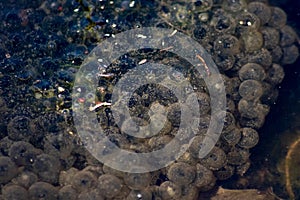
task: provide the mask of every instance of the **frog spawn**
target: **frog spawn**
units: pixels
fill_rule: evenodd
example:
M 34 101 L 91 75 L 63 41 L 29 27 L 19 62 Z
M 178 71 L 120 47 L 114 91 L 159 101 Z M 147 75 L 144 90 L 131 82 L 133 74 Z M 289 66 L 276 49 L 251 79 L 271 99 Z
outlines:
M 8 137 L 1 139 L 1 153 L 4 157 L 9 156 L 12 163 L 7 158 L 0 160 L 7 164 L 2 168 L 0 180 L 6 183 L 14 183 L 1 191 L 4 197 L 10 199 L 29 196 L 33 199 L 43 196 L 50 199 L 60 197 L 85 199 L 89 198 L 104 199 L 103 195 L 99 194 L 99 181 L 103 173 L 111 175 L 109 179 L 100 180 L 110 182 L 114 189 L 120 191 L 116 194 L 115 199 L 150 199 L 157 195 L 167 199 L 176 196 L 188 199 L 188 193 L 194 195 L 196 186 L 201 192 L 214 187 L 216 179 L 221 180 L 228 179 L 236 168 L 238 174 L 244 167 L 249 165 L 249 149 L 256 145 L 258 138 L 257 131 L 262 125 L 269 108 L 276 98 L 276 87 L 282 80 L 284 76 L 283 64 L 293 63 L 298 55 L 298 49 L 294 44 L 297 39 L 290 27 L 286 25 L 286 15 L 282 9 L 258 2 L 253 2 L 247 5 L 244 1 L 222 1 L 220 10 L 224 10 L 225 14 L 217 12 L 211 1 L 200 1 L 190 9 L 198 16 L 193 18 L 196 22 L 200 20 L 203 24 L 192 27 L 196 39 L 207 44 L 210 41 L 216 41 L 216 46 L 204 45 L 207 49 L 212 51 L 217 64 L 232 81 L 229 95 L 234 104 L 229 111 L 226 128 L 222 131 L 221 142 L 216 145 L 220 149 L 200 161 L 197 155 L 199 148 L 196 142 L 195 149 L 191 147 L 185 157 L 180 159 L 190 171 L 180 178 L 188 183 L 186 187 L 168 180 L 168 174 L 176 181 L 176 174 L 172 175 L 177 163 L 161 171 L 160 176 L 161 184 L 153 180 L 149 183 L 149 175 L 138 179 L 148 184 L 138 187 L 127 178 L 125 183 L 125 175 L 103 167 L 103 172 L 84 172 L 85 176 L 81 176 L 84 166 L 94 162 L 82 149 L 64 149 L 60 132 L 54 140 L 52 135 L 41 141 L 42 132 L 57 134 L 57 125 L 47 124 L 43 117 L 33 119 L 25 115 L 9 118 Z M 21 83 L 33 84 L 33 90 L 38 98 L 52 97 L 54 93 L 52 82 L 44 79 L 50 77 L 51 71 L 55 71 L 55 63 L 49 62 L 51 56 L 55 55 L 55 51 L 60 48 L 66 39 L 81 43 L 79 37 L 83 29 L 82 25 L 71 26 L 71 30 L 62 30 L 70 38 L 64 38 L 60 32 L 56 34 L 57 28 L 50 25 L 62 17 L 46 17 L 42 29 L 49 28 L 51 32 L 50 39 L 37 31 L 21 36 L 20 40 L 33 40 L 33 48 L 25 52 L 26 56 L 34 59 L 43 56 L 48 57 L 38 64 L 49 66 L 50 71 L 39 77 L 35 71 L 18 71 L 15 64 L 19 64 L 16 58 L 8 67 L 9 72 L 15 74 Z M 142 141 L 144 145 L 151 150 L 161 148 L 173 138 L 174 128 L 180 124 L 176 119 L 180 114 L 178 107 L 174 101 L 168 100 L 176 105 L 169 104 L 168 111 L 168 119 L 172 127 L 165 127 L 162 139 L 158 137 L 150 141 Z M 57 165 L 57 160 L 53 162 L 53 168 L 62 172 L 73 166 L 78 168 L 75 178 L 66 185 L 57 187 L 57 173 L 48 175 L 41 172 L 49 162 L 45 160 L 53 161 L 53 157 L 58 155 L 61 165 Z M 58 108 L 69 108 L 68 98 L 71 79 L 66 75 L 65 71 L 57 72 L 57 83 L 60 87 Z M 65 59 L 78 65 L 82 62 L 85 52 L 89 50 L 83 45 L 79 44 L 71 47 L 64 54 Z M 189 21 L 188 12 L 181 6 L 176 7 L 173 20 L 178 20 L 174 28 L 187 26 Z M 205 106 L 202 111 L 204 115 L 201 124 L 204 132 L 210 117 L 208 100 L 201 89 L 199 102 L 203 102 Z M 20 29 L 20 17 L 11 11 L 5 18 L 5 24 Z M 111 140 L 115 142 L 119 141 L 119 146 L 130 149 L 129 143 L 133 141 L 123 137 L 117 137 L 120 131 L 112 131 L 115 135 L 111 136 Z M 1 79 L 1 86 L 5 86 L 5 91 L 13 90 L 5 74 Z M 25 168 L 18 176 L 15 165 L 10 168 L 12 176 L 6 176 L 6 166 L 14 164 L 18 167 Z M 225 39 L 218 34 L 211 36 L 212 31 L 227 34 Z M 7 101 L 6 112 L 13 106 L 13 102 Z M 246 94 L 253 87 L 257 93 L 250 95 Z M 133 151 L 145 151 L 140 147 L 134 147 Z M 31 83 L 37 77 L 42 79 L 38 82 Z M 159 185 L 158 193 L 152 185 Z M 55 13 L 56 6 L 48 12 Z M 212 23 L 209 14 L 213 10 Z M 62 134 L 75 133 L 69 130 Z M 25 129 L 29 121 L 30 129 Z M 12 197 L 13 193 L 22 197 Z M 248 67 L 253 64 L 261 67 Z M 49 105 L 48 109 L 53 110 L 53 106 Z M 203 133 L 197 133 L 200 139 Z M 225 154 L 227 159 L 220 159 Z M 53 189 L 52 183 L 59 190 Z M 60 22 L 60 28 L 64 29 L 61 25 L 65 23 Z M 256 36 L 259 40 L 253 43 Z M 21 147 L 18 152 L 17 143 Z M 43 43 L 47 45 L 46 52 Z M 32 139 L 32 133 L 37 137 Z M 172 188 L 166 192 L 166 187 Z M 56 153 L 61 149 L 63 153 Z M 89 181 L 96 185 L 89 185 Z M 41 164 L 35 162 L 36 158 Z M 52 184 L 44 184 L 45 181 Z M 48 177 L 54 175 L 53 179 Z

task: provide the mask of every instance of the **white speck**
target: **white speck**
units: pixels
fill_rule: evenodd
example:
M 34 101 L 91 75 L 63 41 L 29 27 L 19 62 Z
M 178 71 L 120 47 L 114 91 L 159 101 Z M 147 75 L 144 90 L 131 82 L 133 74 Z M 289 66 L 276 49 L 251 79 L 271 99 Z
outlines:
M 111 106 L 111 103 L 106 102 L 102 102 L 95 105 L 96 106 L 91 106 L 89 107 L 89 111 L 93 111 L 98 108 L 104 106 Z
M 11 55 L 9 53 L 7 53 L 5 54 L 6 58 L 9 58 L 7 59 L 11 58 Z
M 109 37 L 111 35 L 109 34 L 104 34 L 104 36 Z
M 177 30 L 174 30 L 170 35 L 170 36 L 174 36 L 177 32 Z
M 221 84 L 215 84 L 215 88 L 218 89 L 220 89 L 221 88 Z
M 113 37 L 111 38 L 115 38 L 115 35 L 114 34 L 110 35 Z
M 142 198 L 142 194 L 138 193 L 140 194 L 137 194 L 138 199 L 139 198 Z
M 66 90 L 64 88 L 59 86 L 58 88 L 58 92 L 62 92 Z
M 112 24 L 112 26 L 114 29 L 117 25 L 116 24 Z
M 114 4 L 114 1 L 111 1 L 108 3 L 113 4 Z
M 99 8 L 103 10 L 105 7 L 104 5 L 103 5 Z
M 131 1 L 129 5 L 129 7 L 132 7 L 130 8 L 134 7 L 135 3 L 135 1 Z
M 73 135 L 75 134 L 71 131 L 67 132 L 71 135 Z
M 112 73 L 104 74 L 100 73 L 96 75 L 98 75 L 98 77 L 104 77 L 108 78 L 114 76 L 114 74 Z
M 140 34 L 138 34 L 137 37 L 140 38 L 146 39 L 147 37 L 147 36 Z
M 141 65 L 147 62 L 147 59 L 143 59 L 137 64 Z
M 247 24 L 249 26 L 253 25 L 252 24 L 252 23 L 248 21 Z
M 77 8 L 72 11 L 77 12 L 79 11 L 79 8 Z
M 100 58 L 96 61 L 100 62 L 103 62 L 103 59 Z

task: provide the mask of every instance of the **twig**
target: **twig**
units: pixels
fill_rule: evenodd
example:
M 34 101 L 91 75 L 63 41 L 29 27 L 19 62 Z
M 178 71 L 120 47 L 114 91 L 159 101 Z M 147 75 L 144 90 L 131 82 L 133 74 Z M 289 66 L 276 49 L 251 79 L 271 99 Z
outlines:
M 111 103 L 107 102 L 100 102 L 98 103 L 94 106 L 90 106 L 89 109 L 89 111 L 93 111 L 100 107 L 105 106 L 111 106 Z
M 196 56 L 203 64 L 208 76 L 212 75 L 211 74 L 211 73 L 207 65 L 202 57 L 198 54 Z

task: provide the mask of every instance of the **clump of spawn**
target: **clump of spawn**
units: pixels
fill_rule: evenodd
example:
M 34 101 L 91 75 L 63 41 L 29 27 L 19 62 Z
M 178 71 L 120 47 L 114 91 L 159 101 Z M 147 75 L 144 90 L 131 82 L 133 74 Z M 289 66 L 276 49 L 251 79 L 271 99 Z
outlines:
M 259 142 L 259 131 L 271 106 L 276 100 L 278 93 L 277 88 L 284 76 L 284 65 L 294 63 L 298 56 L 297 35 L 293 28 L 286 24 L 286 13 L 280 8 L 271 6 L 265 1 L 200 0 L 193 4 L 169 1 L 157 1 L 148 4 L 143 1 L 115 1 L 112 6 L 99 1 L 56 1 L 52 3 L 39 1 L 20 1 L 21 10 L 11 9 L 0 4 L 4 22 L 0 25 L 5 34 L 0 34 L 1 41 L 6 41 L 0 46 L 1 70 L 0 83 L 1 91 L 0 106 L 1 114 L 0 168 L 1 196 L 5 199 L 156 199 L 195 199 L 199 192 L 209 190 L 215 186 L 217 180 L 225 180 L 236 174 L 241 175 L 246 173 L 251 163 L 249 158 L 251 149 Z M 94 159 L 82 146 L 72 126 L 70 99 L 75 72 L 89 51 L 94 47 L 94 43 L 119 32 L 130 29 L 149 25 L 177 29 L 194 38 L 211 54 L 225 81 L 227 96 L 227 106 L 226 119 L 221 137 L 217 144 L 205 158 L 199 159 L 197 154 L 210 120 L 209 95 L 203 83 L 191 78 L 191 82 L 198 86 L 197 95 L 201 112 L 200 130 L 187 152 L 174 163 L 161 170 L 144 174 L 128 174 L 114 170 Z M 168 116 L 165 125 L 159 135 L 146 141 L 127 137 L 114 125 L 118 121 L 123 121 L 121 113 L 117 119 L 107 108 L 96 110 L 100 121 L 110 139 L 120 147 L 136 152 L 146 152 L 161 148 L 173 139 L 180 122 L 180 105 L 174 95 L 168 89 L 155 85 L 150 85 L 137 91 L 130 104 L 130 111 L 137 124 L 148 123 L 149 106 L 157 101 L 167 107 Z M 121 70 L 137 63 L 145 58 L 132 59 L 122 56 L 121 61 L 111 68 L 116 72 L 125 73 Z M 109 99 L 109 84 L 105 78 L 99 84 L 98 99 L 102 101 Z M 148 8 L 156 14 L 139 11 L 142 7 Z M 176 80 L 176 74 L 170 74 L 170 79 Z M 173 62 L 166 59 L 163 63 Z M 22 33 L 15 33 L 16 29 Z

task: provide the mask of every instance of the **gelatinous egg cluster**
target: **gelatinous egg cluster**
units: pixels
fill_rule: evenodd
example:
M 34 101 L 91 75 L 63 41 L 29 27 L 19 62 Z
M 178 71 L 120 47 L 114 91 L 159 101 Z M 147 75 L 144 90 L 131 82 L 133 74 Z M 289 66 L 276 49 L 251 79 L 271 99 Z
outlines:
M 0 169 L 1 199 L 17 200 L 36 199 L 97 199 L 142 200 L 163 199 L 196 199 L 199 192 L 211 190 L 218 180 L 223 181 L 235 175 L 242 175 L 246 173 L 251 164 L 250 151 L 259 141 L 259 132 L 271 107 L 276 101 L 278 94 L 278 86 L 284 78 L 284 65 L 295 63 L 299 54 L 297 45 L 298 37 L 292 27 L 287 24 L 287 14 L 280 8 L 269 5 L 267 1 L 225 0 L 197 0 L 190 4 L 183 1 L 98 1 L 86 0 L 46 1 L 42 0 L 30 1 L 23 0 L 0 4 L 0 15 L 3 21 L 0 25 Z M 153 151 L 162 148 L 174 138 L 180 124 L 181 106 L 176 97 L 168 88 L 154 84 L 141 87 L 132 96 L 128 104 L 131 116 L 135 120 L 126 120 L 121 112 L 115 117 L 109 109 L 112 87 L 130 68 L 152 60 L 171 65 L 181 71 L 194 86 L 200 110 L 199 128 L 187 151 L 173 163 L 161 170 L 145 173 L 129 173 L 118 171 L 99 162 L 86 150 L 76 132 L 72 119 L 72 90 L 79 92 L 86 88 L 73 88 L 76 72 L 89 52 L 101 41 L 123 31 L 148 26 L 174 29 L 184 33 L 199 42 L 212 57 L 222 75 L 225 87 L 227 102 L 224 124 L 220 139 L 211 151 L 203 158 L 199 158 L 198 153 L 211 119 L 210 96 L 204 81 L 195 79 L 192 71 L 187 67 L 182 67 L 180 59 L 168 52 L 168 48 L 158 51 L 131 52 L 123 56 L 106 68 L 109 73 L 103 74 L 99 73 L 99 84 L 95 93 L 78 99 L 77 107 L 84 103 L 91 104 L 90 112 L 97 112 L 98 121 L 104 129 L 107 137 L 120 148 L 139 153 Z M 167 118 L 163 124 L 155 123 L 152 128 L 163 127 L 157 135 L 149 139 L 134 138 L 121 132 L 120 128 L 134 132 L 141 126 L 148 124 L 156 102 L 166 107 Z M 168 79 L 175 82 L 180 74 L 170 72 Z M 121 127 L 115 126 L 121 121 Z

